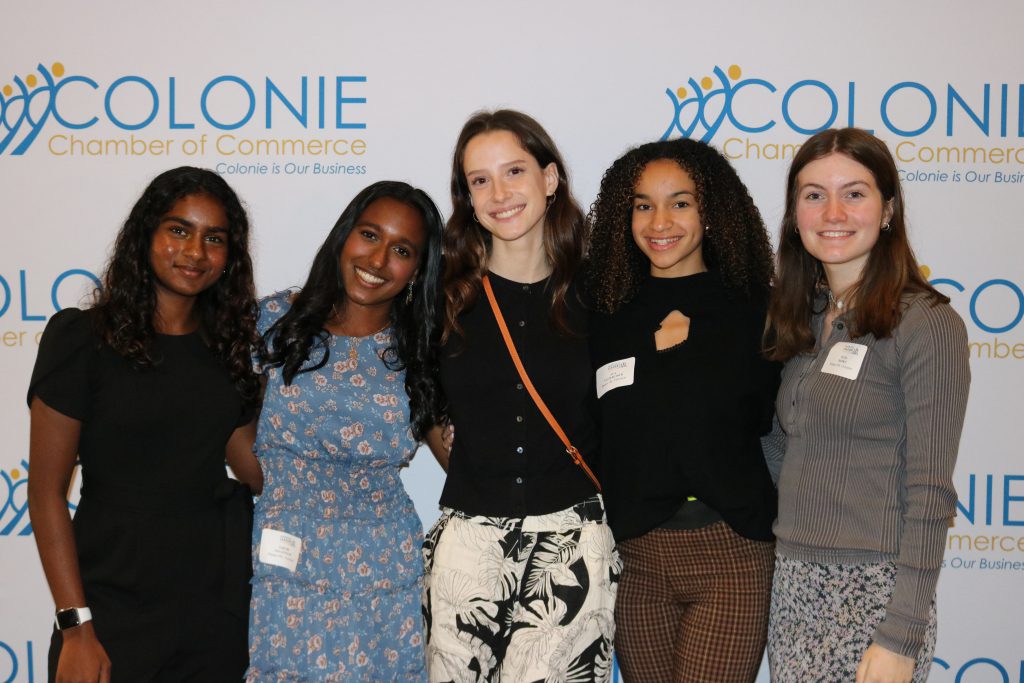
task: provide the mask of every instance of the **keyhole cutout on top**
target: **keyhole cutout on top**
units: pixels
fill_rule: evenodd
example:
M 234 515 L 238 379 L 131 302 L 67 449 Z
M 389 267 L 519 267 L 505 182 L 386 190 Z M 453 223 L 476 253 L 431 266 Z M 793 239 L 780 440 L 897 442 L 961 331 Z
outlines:
M 689 335 L 690 325 L 690 319 L 678 310 L 673 310 L 664 318 L 655 334 L 656 349 L 660 351 L 669 349 L 679 345 L 686 341 Z

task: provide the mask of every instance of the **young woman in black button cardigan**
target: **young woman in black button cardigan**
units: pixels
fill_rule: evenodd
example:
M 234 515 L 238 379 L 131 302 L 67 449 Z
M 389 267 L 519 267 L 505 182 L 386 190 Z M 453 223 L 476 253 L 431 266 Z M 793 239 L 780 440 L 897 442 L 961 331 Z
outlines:
M 445 513 L 425 538 L 426 584 L 424 607 L 427 621 L 429 678 L 434 681 L 610 680 L 612 669 L 613 604 L 620 566 L 594 485 L 570 456 L 531 399 L 511 359 L 481 285 L 488 279 L 530 379 L 583 458 L 596 457 L 596 431 L 587 402 L 592 390 L 586 340 L 586 315 L 573 280 L 583 254 L 584 218 L 570 192 L 565 165 L 550 137 L 533 118 L 511 110 L 477 113 L 466 122 L 456 144 L 451 181 L 453 212 L 445 230 L 445 336 L 440 355 L 440 376 L 456 431 L 450 457 L 440 456 L 448 474 L 441 501 Z

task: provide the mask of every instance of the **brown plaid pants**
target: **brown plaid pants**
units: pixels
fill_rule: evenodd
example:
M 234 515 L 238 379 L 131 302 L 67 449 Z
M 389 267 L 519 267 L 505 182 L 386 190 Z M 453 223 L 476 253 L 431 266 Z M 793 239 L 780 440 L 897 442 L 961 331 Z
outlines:
M 774 560 L 774 543 L 755 541 L 739 536 L 724 522 L 693 530 L 656 529 L 640 537 L 619 543 L 619 550 L 624 564 L 615 610 L 616 631 L 615 648 L 625 683 L 752 683 L 756 677 L 765 646 Z

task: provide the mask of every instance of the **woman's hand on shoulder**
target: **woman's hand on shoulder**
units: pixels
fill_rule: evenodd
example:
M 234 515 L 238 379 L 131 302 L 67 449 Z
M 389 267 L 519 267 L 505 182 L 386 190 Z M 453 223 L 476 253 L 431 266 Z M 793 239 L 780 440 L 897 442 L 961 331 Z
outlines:
M 57 683 L 109 683 L 111 674 L 111 661 L 95 634 L 91 623 L 87 623 L 62 632 L 63 643 L 57 667 L 56 678 Z
M 915 662 L 913 658 L 898 654 L 873 642 L 866 650 L 856 671 L 856 683 L 911 683 L 914 674 Z

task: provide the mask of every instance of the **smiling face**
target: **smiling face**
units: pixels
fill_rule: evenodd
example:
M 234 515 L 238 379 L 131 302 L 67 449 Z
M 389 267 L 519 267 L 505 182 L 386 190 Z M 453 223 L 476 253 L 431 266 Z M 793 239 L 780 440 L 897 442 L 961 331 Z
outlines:
M 796 223 L 804 249 L 822 263 L 833 286 L 841 291 L 858 280 L 863 272 L 871 251 L 879 238 L 881 227 L 889 221 L 892 213 L 891 203 L 884 199 L 870 170 L 851 158 L 839 153 L 832 153 L 807 164 L 797 175 Z
M 221 276 L 228 263 L 228 220 L 223 206 L 218 200 L 208 194 L 191 194 L 175 202 L 167 213 L 160 218 L 151 238 L 150 247 L 150 263 L 154 275 L 158 308 L 174 299 L 180 301 L 194 299 L 202 292 L 214 285 Z
M 665 158 L 649 162 L 640 175 L 636 184 L 632 212 L 632 233 L 634 241 L 651 263 L 651 275 L 655 277 L 680 277 L 706 271 L 702 254 L 703 226 L 697 203 L 695 184 L 689 174 L 674 161 Z
M 500 130 L 480 134 L 472 138 L 466 146 L 462 162 L 475 214 L 478 221 L 495 239 L 507 242 L 514 242 L 525 239 L 535 241 L 538 249 L 542 248 L 544 222 L 548 196 L 554 193 L 558 185 L 557 167 L 553 162 L 542 168 L 531 154 L 523 148 L 514 134 L 508 131 Z
M 357 316 L 362 314 L 387 315 L 393 301 L 415 276 L 422 253 L 426 245 L 427 237 L 422 216 L 414 207 L 389 197 L 382 197 L 369 204 L 356 221 L 342 248 L 339 258 L 339 268 L 346 296 L 345 317 Z

